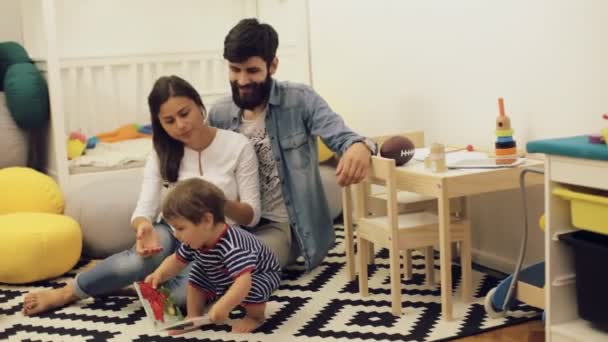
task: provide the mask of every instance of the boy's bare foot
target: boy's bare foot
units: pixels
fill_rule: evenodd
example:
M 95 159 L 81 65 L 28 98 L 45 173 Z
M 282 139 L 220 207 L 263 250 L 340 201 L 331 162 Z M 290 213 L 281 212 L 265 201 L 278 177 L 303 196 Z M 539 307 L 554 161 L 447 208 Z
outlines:
M 32 292 L 25 295 L 22 311 L 23 315 L 30 316 L 36 315 L 56 308 L 64 306 L 79 299 L 74 295 L 73 285 L 68 284 L 60 289 L 55 289 Z
M 266 303 L 261 303 L 259 304 L 250 304 L 244 305 L 246 312 L 246 314 L 244 318 L 235 322 L 232 326 L 232 333 L 249 333 L 251 332 L 263 324 L 265 320 L 265 311 Z
M 264 323 L 264 319 L 255 318 L 253 317 L 245 316 L 244 318 L 235 322 L 232 326 L 232 333 L 249 333 L 256 329 Z

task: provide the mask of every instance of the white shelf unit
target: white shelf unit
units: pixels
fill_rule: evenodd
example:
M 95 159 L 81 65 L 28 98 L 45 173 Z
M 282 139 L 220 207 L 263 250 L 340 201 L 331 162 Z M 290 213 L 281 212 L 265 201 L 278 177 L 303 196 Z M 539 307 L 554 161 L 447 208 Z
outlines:
M 608 162 L 551 155 L 547 155 L 545 167 L 545 198 L 547 225 L 545 237 L 546 269 L 545 301 L 546 305 L 546 341 L 556 342 L 567 341 L 579 341 L 583 342 L 608 341 L 608 334 L 595 329 L 586 321 L 579 318 L 576 299 L 575 284 L 576 278 L 572 248 L 557 239 L 559 235 L 577 229 L 571 225 L 570 202 L 553 194 L 553 190 L 560 185 L 578 185 L 597 189 L 608 190 Z

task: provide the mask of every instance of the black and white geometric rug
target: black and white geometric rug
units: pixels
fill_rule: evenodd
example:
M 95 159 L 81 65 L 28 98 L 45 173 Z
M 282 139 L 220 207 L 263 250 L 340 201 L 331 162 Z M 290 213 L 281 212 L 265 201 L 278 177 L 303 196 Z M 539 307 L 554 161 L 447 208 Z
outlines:
M 82 301 L 52 312 L 35 317 L 25 317 L 20 312 L 23 295 L 32 290 L 60 287 L 78 271 L 77 269 L 58 279 L 21 286 L 0 284 L 0 340 L 21 341 L 267 341 L 275 342 L 290 341 L 440 341 L 476 334 L 484 331 L 537 319 L 540 312 L 524 305 L 514 312 L 515 317 L 492 319 L 485 314 L 483 300 L 487 292 L 498 284 L 499 279 L 477 271 L 473 271 L 474 301 L 466 304 L 459 301 L 460 267 L 453 265 L 453 288 L 456 294 L 453 300 L 454 320 L 447 322 L 441 319 L 440 291 L 438 287 L 430 287 L 424 284 L 424 261 L 421 255 L 414 255 L 414 274 L 412 279 L 402 281 L 403 315 L 395 318 L 390 312 L 390 298 L 387 251 L 383 249 L 376 254 L 375 265 L 370 266 L 369 278 L 370 295 L 365 298 L 359 297 L 357 280 L 349 283 L 346 276 L 342 228 L 336 226 L 337 240 L 332 251 L 320 267 L 307 274 L 297 267 L 285 273 L 282 285 L 268 305 L 267 322 L 254 333 L 246 335 L 231 334 L 228 325 L 210 326 L 175 337 L 155 331 L 145 314 L 137 298 L 113 296 Z M 230 314 L 232 319 L 244 313 L 239 309 Z

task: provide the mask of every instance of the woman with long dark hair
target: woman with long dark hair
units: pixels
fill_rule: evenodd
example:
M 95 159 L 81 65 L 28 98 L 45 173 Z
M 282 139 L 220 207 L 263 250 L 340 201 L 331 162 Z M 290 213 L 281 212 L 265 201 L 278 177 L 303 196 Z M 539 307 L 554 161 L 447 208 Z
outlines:
M 188 82 L 176 76 L 169 76 L 158 79 L 148 97 L 153 133 L 154 153 L 151 153 L 145 165 L 141 192 L 131 220 L 131 225 L 136 234 L 136 243 L 134 247 L 106 258 L 91 269 L 77 275 L 75 279 L 61 288 L 29 293 L 24 297 L 23 314 L 33 315 L 66 305 L 79 299 L 111 293 L 143 279 L 157 268 L 166 257 L 174 252 L 178 245 L 170 226 L 162 220 L 158 219 L 163 189 L 171 187 L 179 180 L 197 177 L 213 183 L 223 191 L 227 199 L 224 209 L 227 222 L 254 227 L 260 219 L 260 202 L 257 157 L 248 139 L 237 133 L 208 126 L 206 122 L 206 110 L 199 94 Z M 184 305 L 189 267 L 179 275 L 165 283 L 178 304 Z

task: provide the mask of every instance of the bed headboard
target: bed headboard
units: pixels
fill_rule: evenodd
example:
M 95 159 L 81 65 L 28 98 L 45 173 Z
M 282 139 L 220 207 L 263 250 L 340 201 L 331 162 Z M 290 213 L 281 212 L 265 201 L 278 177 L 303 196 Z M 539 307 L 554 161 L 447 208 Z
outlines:
M 65 59 L 60 59 L 60 69 L 64 106 L 65 132 L 80 131 L 88 136 L 115 129 L 122 125 L 129 123 L 146 124 L 150 122 L 147 97 L 155 80 L 161 76 L 174 74 L 186 79 L 200 92 L 207 109 L 220 97 L 230 94 L 227 79 L 227 68 L 220 49 L 187 53 L 173 53 L 169 54 Z M 45 62 L 38 62 L 38 67 L 44 72 L 46 68 Z

